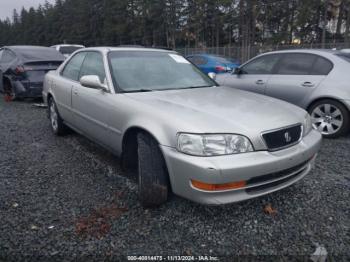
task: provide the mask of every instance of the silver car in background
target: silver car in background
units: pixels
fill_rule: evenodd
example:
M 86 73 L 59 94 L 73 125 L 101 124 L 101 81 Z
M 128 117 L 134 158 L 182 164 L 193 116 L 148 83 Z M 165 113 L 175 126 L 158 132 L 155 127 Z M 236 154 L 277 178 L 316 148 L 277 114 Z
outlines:
M 256 57 L 241 66 L 233 74 L 218 75 L 216 79 L 218 83 L 224 85 L 273 97 L 287 101 L 305 109 L 310 113 L 314 128 L 318 130 L 326 137 L 338 137 L 345 134 L 349 131 L 350 123 L 350 54 L 344 51 L 322 50 L 288 50 L 267 53 Z
M 207 204 L 224 204 L 257 197 L 290 186 L 310 172 L 321 143 L 321 134 L 312 129 L 311 121 L 307 112 L 291 104 L 275 99 L 218 85 L 183 57 L 175 52 L 155 49 L 139 48 L 90 48 L 77 51 L 56 71 L 46 75 L 43 97 L 49 108 L 48 112 L 53 132 L 58 135 L 64 135 L 68 126 L 96 142 L 120 156 L 124 168 L 137 170 L 140 202 L 145 206 L 155 206 L 165 202 L 170 192 L 197 202 Z
M 71 54 L 80 49 L 84 48 L 86 47 L 82 45 L 68 44 L 58 44 L 60 45 L 55 45 L 50 47 L 55 49 L 59 52 L 65 56 L 65 58 L 68 58 Z

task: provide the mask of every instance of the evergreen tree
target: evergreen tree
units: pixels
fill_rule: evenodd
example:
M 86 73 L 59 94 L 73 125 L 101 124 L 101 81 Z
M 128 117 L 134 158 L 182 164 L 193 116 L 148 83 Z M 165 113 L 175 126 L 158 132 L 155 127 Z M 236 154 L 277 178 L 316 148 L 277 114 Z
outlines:
M 64 43 L 71 43 L 84 44 L 88 46 L 103 45 L 121 45 L 134 44 L 150 46 L 165 46 L 174 48 L 183 46 L 192 47 L 198 47 L 238 45 L 245 49 L 257 44 L 292 44 L 296 38 L 303 43 L 315 43 L 337 41 L 345 41 L 350 44 L 350 0 L 166 0 L 162 1 L 156 0 L 56 0 L 53 5 L 47 1 L 41 6 L 36 8 L 22 9 L 19 14 L 15 9 L 10 18 L 0 21 L 0 45 L 21 44 L 50 45 Z

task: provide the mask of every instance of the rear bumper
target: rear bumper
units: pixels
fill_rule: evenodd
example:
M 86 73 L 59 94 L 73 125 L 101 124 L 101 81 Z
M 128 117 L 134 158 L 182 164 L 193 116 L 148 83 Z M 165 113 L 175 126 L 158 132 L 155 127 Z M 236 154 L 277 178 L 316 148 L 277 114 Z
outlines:
M 199 157 L 191 156 L 178 152 L 176 149 L 162 146 L 161 148 L 167 165 L 173 192 L 178 195 L 196 202 L 204 204 L 211 204 L 215 205 L 236 202 L 264 195 L 281 189 L 289 186 L 301 179 L 310 172 L 313 166 L 315 158 L 321 144 L 321 136 L 318 132 L 313 130 L 298 144 L 286 149 L 274 152 L 261 151 L 236 155 L 213 157 Z M 242 188 L 219 191 L 207 191 L 196 188 L 192 185 L 191 180 L 195 180 L 208 184 L 223 184 L 241 181 L 245 181 L 247 185 Z
M 35 84 L 25 81 L 16 81 L 12 83 L 15 89 L 16 97 L 25 98 L 41 98 L 42 96 L 43 87 L 43 83 L 35 83 Z

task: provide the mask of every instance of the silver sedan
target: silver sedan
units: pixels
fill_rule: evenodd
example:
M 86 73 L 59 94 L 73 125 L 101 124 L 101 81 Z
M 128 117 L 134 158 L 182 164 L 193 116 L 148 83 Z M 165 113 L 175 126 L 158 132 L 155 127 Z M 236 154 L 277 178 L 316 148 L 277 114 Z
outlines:
M 308 111 L 312 117 L 313 127 L 323 134 L 326 137 L 338 137 L 345 134 L 349 131 L 350 123 L 350 54 L 345 51 L 321 50 L 287 50 L 267 53 L 254 58 L 241 66 L 232 74 L 218 75 L 217 80 L 220 84 L 281 99 L 299 106 Z
M 49 109 L 49 116 L 53 132 L 58 135 L 66 134 L 67 126 L 95 141 L 119 156 L 125 169 L 137 171 L 138 177 L 140 202 L 145 206 L 154 206 L 165 202 L 170 192 L 200 203 L 209 204 L 224 204 L 257 197 L 287 187 L 301 179 L 310 172 L 321 143 L 321 134 L 312 129 L 310 117 L 307 112 L 293 105 L 271 98 L 218 85 L 184 58 L 175 52 L 162 50 L 141 48 L 90 48 L 80 50 L 71 56 L 57 71 L 48 73 L 45 80 L 43 95 Z

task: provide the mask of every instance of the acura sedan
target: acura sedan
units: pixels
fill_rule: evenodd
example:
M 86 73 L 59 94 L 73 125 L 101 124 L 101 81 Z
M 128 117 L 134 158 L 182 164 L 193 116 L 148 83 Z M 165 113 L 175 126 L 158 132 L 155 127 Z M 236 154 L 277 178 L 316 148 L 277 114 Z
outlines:
M 311 119 L 306 111 L 288 103 L 256 94 L 218 85 L 182 56 L 172 51 L 142 48 L 90 48 L 77 51 L 55 71 L 47 74 L 45 79 L 43 97 L 48 106 L 48 113 L 53 133 L 63 136 L 69 127 L 91 139 L 120 156 L 124 168 L 137 170 L 140 202 L 145 206 L 155 206 L 165 202 L 170 192 L 194 201 L 205 204 L 224 204 L 257 197 L 292 185 L 310 172 L 321 143 L 321 134 L 312 129 Z
M 324 50 L 288 50 L 267 53 L 254 58 L 235 70 L 233 74 L 218 75 L 216 79 L 220 84 L 273 97 L 287 101 L 301 107 L 309 112 L 312 119 L 313 127 L 326 137 L 331 138 L 339 137 L 348 133 L 350 126 L 350 90 L 349 86 L 350 80 L 350 54 L 344 51 Z

